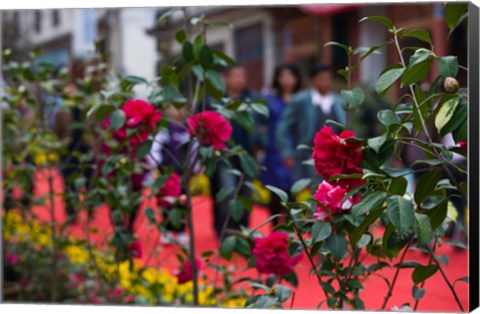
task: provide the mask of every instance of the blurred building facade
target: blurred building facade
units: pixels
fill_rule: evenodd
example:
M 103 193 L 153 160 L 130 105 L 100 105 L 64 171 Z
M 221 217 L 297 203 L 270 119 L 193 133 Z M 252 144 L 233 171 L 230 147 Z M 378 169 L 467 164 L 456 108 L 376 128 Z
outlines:
M 270 86 L 274 67 L 281 62 L 296 62 L 306 74 L 314 63 L 326 63 L 337 69 L 345 68 L 347 61 L 346 55 L 341 49 L 331 46 L 324 47 L 325 43 L 332 41 L 349 44 L 354 47 L 369 47 L 388 41 L 388 33 L 381 25 L 371 22 L 359 23 L 361 17 L 379 15 L 388 17 L 398 26 L 410 29 L 419 28 L 427 30 L 431 36 L 437 55 L 455 54 L 459 56 L 459 64 L 467 65 L 466 47 L 467 41 L 466 27 L 462 27 L 447 40 L 448 31 L 443 21 L 444 9 L 442 3 L 420 3 L 416 4 L 324 4 L 268 7 L 262 6 L 234 7 L 187 7 L 188 16 L 198 16 L 204 14 L 208 20 L 215 22 L 228 22 L 233 28 L 222 26 L 209 29 L 206 36 L 209 44 L 233 57 L 238 63 L 243 65 L 248 69 L 250 87 L 257 90 Z M 163 22 L 153 26 L 148 32 L 157 39 L 157 48 L 160 62 L 181 53 L 181 48 L 174 40 L 174 33 L 183 26 L 183 12 L 177 11 Z M 383 47 L 380 55 L 373 55 L 365 60 L 353 78 L 356 83 L 366 84 L 375 82 L 382 70 L 389 64 L 400 61 L 393 47 Z M 404 46 L 423 46 L 424 42 L 414 39 L 408 39 L 403 42 Z M 167 9 L 160 9 L 157 16 L 164 13 Z M 404 56 L 408 58 L 411 53 L 407 49 Z M 434 71 L 430 79 L 434 79 L 438 72 Z
M 2 33 L 3 49 L 11 49 L 14 54 L 13 58 L 24 59 L 31 50 L 39 48 L 41 52 L 35 61 L 47 61 L 59 66 L 71 66 L 73 62 L 86 61 L 94 57 L 95 43 L 98 38 L 102 38 L 101 48 L 102 52 L 110 52 L 110 60 L 115 70 L 123 74 L 141 76 L 151 80 L 155 78 L 155 64 L 158 57 L 155 50 L 155 40 L 144 31 L 150 27 L 154 21 L 156 12 L 155 8 L 121 8 L 119 9 L 60 9 L 38 10 L 11 10 L 2 12 Z

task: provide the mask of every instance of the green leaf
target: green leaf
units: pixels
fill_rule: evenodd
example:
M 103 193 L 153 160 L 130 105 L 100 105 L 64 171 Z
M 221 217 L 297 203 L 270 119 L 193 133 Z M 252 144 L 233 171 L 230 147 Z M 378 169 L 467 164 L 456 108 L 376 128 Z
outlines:
M 266 185 L 265 187 L 274 193 L 280 198 L 282 202 L 287 203 L 288 201 L 288 197 L 287 193 L 280 189 L 270 185 Z
M 147 140 L 143 142 L 142 142 L 138 148 L 137 153 L 137 157 L 140 159 L 142 159 L 147 156 L 150 152 L 153 144 L 152 140 Z
M 438 266 L 433 264 L 432 265 L 424 266 L 423 265 L 419 266 L 413 271 L 412 275 L 412 279 L 416 285 L 424 281 L 434 275 L 438 270 Z
M 411 37 L 416 38 L 429 44 L 432 46 L 432 41 L 430 35 L 427 31 L 419 29 L 415 29 L 410 31 L 403 36 L 407 37 Z
M 175 38 L 179 44 L 183 44 L 187 39 L 186 31 L 183 29 L 181 30 L 180 30 L 175 34 Z
M 249 155 L 247 154 L 241 154 L 239 155 L 240 163 L 242 168 L 248 175 L 252 177 L 256 177 L 259 171 L 257 163 L 255 159 Z
M 230 195 L 234 192 L 234 188 L 230 186 L 226 186 L 228 187 L 224 187 L 217 193 L 216 197 L 216 201 L 219 203 L 226 199 L 226 197 Z
M 431 209 L 428 210 L 426 214 L 429 216 L 432 229 L 434 230 L 441 226 L 445 220 L 447 216 L 448 210 L 448 203 L 446 199 L 441 202 Z
M 401 124 L 401 120 L 395 112 L 391 110 L 382 110 L 378 112 L 377 117 L 378 119 L 384 126 L 389 127 L 392 125 L 399 125 Z
M 351 109 L 349 108 L 358 108 L 363 103 L 365 99 L 365 95 L 362 89 L 358 87 L 357 87 L 350 90 L 342 90 L 341 92 L 341 96 L 343 99 L 345 103 L 349 104 L 350 105 L 345 108 Z
M 301 254 L 303 252 L 303 248 L 301 243 L 298 241 L 294 241 L 292 242 L 291 242 L 288 248 L 288 252 L 291 257 L 294 257 Z
M 369 212 L 373 211 L 382 206 L 385 201 L 387 195 L 385 192 L 377 191 L 376 192 L 370 193 L 363 197 L 363 199 L 358 203 L 352 207 L 352 215 L 358 217 L 368 212 Z
M 445 15 L 444 19 L 451 33 L 461 22 L 465 17 L 463 16 L 467 13 L 468 9 L 468 3 L 463 3 L 447 2 L 445 9 Z
M 394 68 L 380 75 L 375 86 L 375 90 L 379 95 L 383 96 L 388 89 L 401 77 L 404 72 L 404 68 Z
M 425 289 L 421 288 L 422 287 L 413 286 L 412 293 L 413 298 L 416 300 L 418 300 L 422 298 L 425 294 Z
M 455 142 L 466 141 L 467 141 L 468 137 L 468 119 L 465 119 L 461 126 L 452 132 L 453 137 Z
M 433 237 L 433 233 L 430 221 L 430 218 L 426 215 L 415 213 L 415 218 L 416 218 L 414 226 L 415 233 L 417 234 L 417 237 L 420 244 L 425 244 L 429 242 L 432 238 Z
M 225 259 L 230 260 L 233 252 L 237 243 L 237 237 L 233 236 L 229 236 L 225 238 L 221 245 L 220 249 L 220 253 Z
M 465 104 L 459 104 L 456 108 L 454 113 L 452 117 L 442 128 L 439 135 L 444 136 L 451 132 L 453 132 L 460 128 L 462 125 L 466 120 L 468 116 L 468 106 Z
M 456 77 L 458 73 L 459 66 L 458 65 L 458 60 L 457 56 L 448 56 L 444 57 L 440 57 L 438 60 L 438 67 L 440 74 L 444 77 Z
M 233 219 L 237 222 L 241 219 L 245 212 L 245 208 L 243 202 L 237 199 L 231 199 L 229 203 L 229 207 L 230 213 Z
M 348 243 L 344 236 L 340 234 L 332 234 L 326 239 L 325 246 L 332 254 L 334 258 L 338 260 L 343 258 L 346 255 L 347 251 Z
M 406 180 L 405 177 L 395 177 L 397 178 L 393 178 L 390 184 L 389 189 L 390 194 L 395 195 L 403 196 L 405 194 L 408 184 L 407 178 Z
M 207 70 L 206 75 L 207 81 L 211 83 L 212 87 L 216 89 L 219 93 L 224 94 L 226 89 L 225 84 L 219 73 L 213 70 Z
M 444 243 L 447 244 L 457 247 L 464 249 L 467 249 L 467 247 L 463 242 L 456 240 L 449 240 Z
M 417 204 L 421 204 L 427 198 L 432 195 L 438 182 L 442 179 L 442 175 L 440 171 L 436 171 L 432 172 L 428 172 L 423 175 L 418 181 L 415 193 L 414 198 Z
M 213 53 L 216 58 L 219 58 L 216 60 L 221 60 L 220 62 L 216 62 L 219 63 L 225 66 L 231 66 L 235 64 L 235 61 L 231 58 L 225 54 L 219 51 L 214 51 Z
M 279 302 L 284 302 L 289 299 L 292 294 L 292 290 L 288 287 L 283 285 L 278 284 L 274 286 L 275 290 L 275 295 L 279 300 Z
M 442 129 L 448 124 L 454 115 L 454 114 L 459 103 L 460 99 L 459 97 L 454 97 L 456 98 L 452 98 L 445 102 L 440 105 L 440 108 L 437 113 L 435 119 L 435 125 L 440 134 L 441 132 L 442 134 Z
M 377 137 L 367 139 L 368 145 L 368 146 L 374 150 L 377 154 L 380 150 L 380 149 L 386 141 L 387 139 L 387 133 Z
M 365 17 L 360 20 L 359 22 L 362 22 L 367 20 L 372 21 L 383 24 L 385 26 L 389 29 L 393 29 L 394 25 L 392 21 L 389 19 L 385 17 L 381 16 L 368 16 L 370 17 Z
M 413 66 L 426 60 L 433 55 L 432 51 L 428 50 L 429 49 L 419 48 L 421 49 L 417 49 L 414 54 L 411 57 L 410 56 L 408 68 L 413 67 Z
M 212 67 L 213 65 L 214 60 L 213 53 L 210 47 L 206 45 L 203 45 L 200 50 L 199 57 L 199 59 L 200 63 L 204 69 L 208 69 Z
M 363 234 L 357 244 L 358 249 L 359 248 L 362 248 L 368 245 L 372 239 L 372 236 L 369 234 Z
M 180 210 L 176 208 L 175 208 L 168 210 L 168 219 L 172 225 L 173 227 L 178 228 L 182 225 L 182 215 Z
M 352 245 L 356 245 L 357 243 L 361 238 L 366 229 L 375 221 L 380 217 L 383 212 L 382 210 L 376 209 L 378 210 L 373 210 L 369 213 L 358 227 L 353 231 L 351 239 Z
M 462 277 L 457 279 L 453 282 L 453 285 L 455 285 L 455 283 L 459 281 L 463 281 L 467 283 L 469 283 L 469 276 L 464 276 L 466 277 Z
M 191 42 L 186 41 L 183 45 L 182 48 L 182 56 L 186 63 L 188 63 L 194 60 L 195 58 L 193 50 L 193 46 Z
M 235 247 L 235 251 L 245 258 L 248 258 L 251 252 L 251 249 L 249 243 L 246 239 L 241 237 L 237 237 L 236 245 Z
M 319 242 L 324 240 L 330 236 L 332 232 L 332 228 L 330 224 L 326 222 L 322 221 L 316 221 L 313 225 L 311 230 L 312 238 L 312 244 Z
M 413 227 L 415 220 L 415 212 L 412 203 L 404 198 L 400 196 L 392 196 L 387 199 L 387 210 L 388 216 L 391 221 L 395 227 L 400 233 L 404 233 L 408 231 Z
M 431 58 L 430 58 L 422 62 L 418 63 L 415 64 L 415 65 L 407 67 L 407 68 L 402 75 L 401 86 L 402 87 L 418 82 L 425 78 L 429 73 L 432 65 L 432 61 Z
M 366 52 L 365 51 L 355 49 L 355 53 L 362 53 L 365 52 L 365 54 L 360 58 L 360 62 L 361 62 L 369 56 L 369 55 L 374 54 L 381 54 L 377 50 L 385 45 L 386 44 L 382 44 L 380 45 L 372 46 L 370 49 L 366 48 L 368 49 Z
M 450 265 L 449 264 L 449 259 L 447 255 L 439 255 L 435 257 L 437 260 L 439 262 L 445 265 L 446 266 Z
M 291 190 L 292 195 L 295 195 L 306 188 L 310 185 L 312 180 L 310 179 L 301 179 L 297 181 L 296 181 L 292 187 Z
M 332 41 L 330 41 L 326 43 L 325 42 L 324 47 L 330 46 L 334 46 L 338 47 L 342 49 L 348 54 L 349 50 L 350 50 L 348 45 L 347 47 L 347 45 Z
M 111 125 L 113 130 L 116 131 L 120 129 L 125 124 L 126 118 L 124 111 L 120 109 L 118 109 L 114 111 L 111 116 Z

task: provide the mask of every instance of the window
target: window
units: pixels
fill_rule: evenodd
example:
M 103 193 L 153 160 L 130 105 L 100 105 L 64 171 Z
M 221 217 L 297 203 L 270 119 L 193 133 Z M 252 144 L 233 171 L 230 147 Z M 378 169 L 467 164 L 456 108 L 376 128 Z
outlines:
M 36 10 L 34 13 L 34 24 L 35 32 L 40 33 L 41 31 L 41 13 L 43 13 L 39 10 Z
M 263 28 L 263 24 L 259 23 L 258 24 L 236 29 L 234 34 L 235 54 L 236 61 L 246 69 L 248 74 L 249 88 L 260 90 L 264 86 L 263 78 L 264 64 L 263 59 L 264 49 Z
M 60 23 L 60 14 L 59 10 L 52 10 L 52 25 L 54 26 L 58 26 Z

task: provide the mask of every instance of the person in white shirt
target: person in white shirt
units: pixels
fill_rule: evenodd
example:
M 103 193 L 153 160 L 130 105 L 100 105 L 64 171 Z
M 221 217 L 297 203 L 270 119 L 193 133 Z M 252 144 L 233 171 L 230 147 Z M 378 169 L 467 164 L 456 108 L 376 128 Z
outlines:
M 346 120 L 346 114 L 342 106 L 342 101 L 339 95 L 332 91 L 333 71 L 331 67 L 324 65 L 317 65 L 310 72 L 311 88 L 300 92 L 293 96 L 292 100 L 283 113 L 277 129 L 276 136 L 281 156 L 285 165 L 294 172 L 294 178 L 297 179 L 316 177 L 313 167 L 304 164 L 303 162 L 311 158 L 311 151 L 305 149 L 297 150 L 298 145 L 305 145 L 312 147 L 315 134 L 325 125 L 326 120 L 332 120 L 344 124 Z

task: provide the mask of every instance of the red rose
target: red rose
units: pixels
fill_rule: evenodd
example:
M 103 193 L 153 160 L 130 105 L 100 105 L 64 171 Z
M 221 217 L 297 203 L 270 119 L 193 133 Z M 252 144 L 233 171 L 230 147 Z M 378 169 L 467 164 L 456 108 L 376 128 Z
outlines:
M 180 271 L 178 272 L 176 276 L 178 280 L 178 284 L 182 284 L 192 280 L 193 278 L 193 272 L 192 265 L 190 261 L 191 260 L 187 260 Z M 196 258 L 196 263 L 197 271 L 201 268 L 202 264 L 200 260 L 201 259 Z
M 121 297 L 125 290 L 121 287 L 117 287 L 113 289 L 111 289 L 108 291 L 106 293 L 107 298 L 112 299 L 117 299 Z
M 343 131 L 339 136 L 335 135 L 331 127 L 325 126 L 315 135 L 313 153 L 312 157 L 315 164 L 315 168 L 318 174 L 328 181 L 331 176 L 339 174 L 362 174 L 363 170 L 359 167 L 363 159 L 363 155 L 360 143 L 343 141 L 346 139 L 354 137 L 353 131 Z M 357 186 L 365 184 L 365 180 L 359 179 L 337 179 L 331 184 L 339 185 L 348 191 Z
M 463 150 L 466 151 L 468 150 L 468 143 L 465 141 L 462 141 L 458 142 L 459 147 Z
M 135 241 L 130 244 L 130 251 L 133 257 L 136 258 L 141 259 L 143 255 L 142 245 L 140 241 Z
M 290 273 L 302 258 L 302 255 L 298 255 L 294 257 L 290 257 L 288 253 L 288 234 L 284 233 L 285 232 L 274 231 L 267 237 L 262 238 L 258 237 L 254 238 L 254 246 L 252 252 L 257 257 L 256 262 L 256 268 L 261 273 L 270 274 L 274 274 L 278 276 L 286 275 Z
M 159 191 L 157 199 L 158 204 L 162 207 L 167 207 L 171 206 L 171 202 L 167 198 L 176 198 L 180 196 L 182 191 L 181 184 L 181 177 L 177 173 L 173 172 Z
M 16 265 L 19 261 L 19 259 L 17 255 L 13 253 L 7 253 L 5 257 L 6 261 L 10 264 L 12 265 Z
M 347 191 L 339 186 L 334 186 L 330 184 L 326 181 L 323 181 L 318 187 L 317 191 L 314 195 L 314 199 L 315 199 L 322 203 L 328 210 L 328 211 L 320 204 L 317 205 L 317 209 L 314 214 L 314 218 L 325 221 L 329 221 L 330 214 L 333 215 L 340 213 L 343 210 L 347 210 L 351 208 L 353 204 L 354 204 L 360 200 L 355 198 L 351 197 L 342 204 L 342 201 L 345 196 Z
M 222 149 L 226 148 L 225 144 L 229 139 L 232 133 L 232 128 L 228 121 L 221 115 L 214 111 L 205 111 L 188 118 L 187 122 L 188 128 L 188 133 L 191 135 L 196 136 L 199 142 L 204 145 L 210 145 L 217 149 Z
M 127 128 L 138 128 L 137 132 L 130 138 L 130 144 L 133 146 L 137 146 L 146 140 L 151 132 L 155 127 L 156 123 L 161 120 L 162 114 L 161 110 L 155 110 L 154 106 L 142 100 L 127 100 L 125 104 L 123 105 L 122 110 L 125 114 L 125 124 L 118 130 L 114 133 L 114 137 L 120 140 L 127 138 Z

